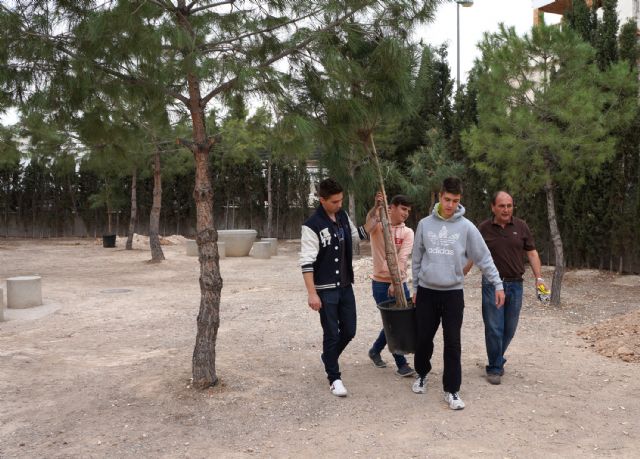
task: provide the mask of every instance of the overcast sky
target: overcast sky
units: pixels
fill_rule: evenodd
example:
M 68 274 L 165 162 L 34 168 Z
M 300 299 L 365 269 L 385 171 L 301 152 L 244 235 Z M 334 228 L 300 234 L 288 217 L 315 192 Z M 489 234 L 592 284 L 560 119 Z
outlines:
M 533 12 L 531 0 L 475 0 L 472 7 L 460 7 L 460 42 L 461 82 L 466 81 L 468 71 L 472 68 L 474 60 L 480 56 L 476 44 L 483 39 L 483 32 L 496 32 L 501 22 L 508 26 L 514 26 L 519 36 L 529 32 L 533 24 Z M 427 43 L 438 46 L 443 43 L 449 43 L 449 60 L 452 78 L 455 78 L 457 70 L 456 47 L 456 3 L 447 3 L 440 6 L 432 23 L 419 29 L 418 37 L 423 38 Z M 545 14 L 545 22 L 549 24 L 559 22 L 562 16 L 553 14 Z

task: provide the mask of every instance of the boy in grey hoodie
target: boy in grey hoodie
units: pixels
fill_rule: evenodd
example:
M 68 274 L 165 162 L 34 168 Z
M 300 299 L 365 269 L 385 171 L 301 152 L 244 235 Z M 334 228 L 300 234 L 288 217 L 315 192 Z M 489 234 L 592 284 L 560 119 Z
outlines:
M 444 364 L 443 381 L 444 397 L 450 408 L 456 410 L 463 409 L 465 405 L 459 394 L 461 382 L 461 328 L 463 319 L 464 301 L 463 286 L 464 276 L 463 269 L 469 260 L 479 267 L 485 277 L 494 285 L 496 293 L 496 306 L 501 307 L 504 302 L 503 285 L 486 244 L 474 224 L 464 217 L 465 209 L 460 203 L 462 184 L 459 178 L 449 177 L 443 181 L 438 201 L 430 215 L 419 222 L 416 230 L 413 248 L 412 265 L 414 290 L 413 299 L 416 309 L 417 338 L 414 367 L 418 375 L 412 387 L 413 393 L 425 393 L 427 376 L 432 367 L 430 362 L 433 352 L 433 340 L 442 320 L 444 344 Z

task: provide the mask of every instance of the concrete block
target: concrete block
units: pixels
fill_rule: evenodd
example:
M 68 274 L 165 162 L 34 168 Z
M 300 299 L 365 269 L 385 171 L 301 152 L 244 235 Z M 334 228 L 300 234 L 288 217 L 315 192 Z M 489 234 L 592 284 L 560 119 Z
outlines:
M 0 288 L 0 322 L 4 321 L 4 297 L 3 290 L 4 289 Z
M 260 241 L 263 242 L 269 242 L 271 245 L 271 256 L 276 256 L 278 251 L 278 239 L 276 238 L 261 238 Z
M 33 307 L 42 305 L 41 280 L 41 276 L 20 276 L 18 277 L 8 278 L 6 282 L 7 286 L 7 307 L 18 309 Z
M 217 244 L 219 256 L 220 259 L 226 258 L 226 243 L 223 241 L 218 241 Z
M 271 242 L 263 242 L 259 241 L 254 243 L 251 251 L 251 256 L 255 258 L 265 259 L 269 259 L 271 256 Z

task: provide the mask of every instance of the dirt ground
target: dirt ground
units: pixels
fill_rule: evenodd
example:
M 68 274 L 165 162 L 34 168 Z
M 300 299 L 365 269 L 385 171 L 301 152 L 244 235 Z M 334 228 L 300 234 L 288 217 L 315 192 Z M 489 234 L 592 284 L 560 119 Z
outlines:
M 366 354 L 382 323 L 372 300 L 367 275 L 370 263 L 366 253 L 354 263 L 357 269 L 358 333 L 339 361 L 350 396 L 341 400 L 330 394 L 320 360 L 321 332 L 318 316 L 306 306 L 306 295 L 297 263 L 298 241 L 280 241 L 279 255 L 268 260 L 229 258 L 220 261 L 224 284 L 217 352 L 217 371 L 221 384 L 200 393 L 189 386 L 199 300 L 198 258 L 187 257 L 183 238 L 169 238 L 173 245 L 163 245 L 166 261 L 152 265 L 145 238 L 138 237 L 133 251 L 125 251 L 123 238 L 114 250 L 88 239 L 26 240 L 0 239 L 0 288 L 8 277 L 31 274 L 42 275 L 43 307 L 5 311 L 7 321 L 0 323 L 0 458 L 135 457 L 165 458 L 338 457 L 509 458 L 638 457 L 640 449 L 640 364 L 640 277 L 576 270 L 566 273 L 561 309 L 540 304 L 535 297 L 530 273 L 519 330 L 510 349 L 502 386 L 490 386 L 483 376 L 485 357 L 478 270 L 474 269 L 465 281 L 466 308 L 463 329 L 463 380 L 461 394 L 467 405 L 463 411 L 450 411 L 441 398 L 442 337 L 438 334 L 427 394 L 417 395 L 410 390 L 412 378 L 399 378 L 392 367 L 374 369 Z M 551 268 L 545 267 L 545 277 L 551 279 Z M 393 362 L 386 349 L 382 357 Z

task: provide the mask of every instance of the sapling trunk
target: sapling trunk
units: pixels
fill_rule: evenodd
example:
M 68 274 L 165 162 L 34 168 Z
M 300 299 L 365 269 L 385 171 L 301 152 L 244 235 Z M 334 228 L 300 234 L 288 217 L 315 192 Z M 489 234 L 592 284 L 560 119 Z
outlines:
M 398 258 L 394 240 L 392 239 L 388 213 L 388 202 L 386 193 L 380 164 L 372 135 L 369 133 L 368 140 L 372 149 L 367 148 L 373 160 L 379 182 L 380 190 L 383 197 L 383 203 L 382 210 L 380 215 L 383 228 L 383 232 L 385 249 L 385 255 L 396 297 L 395 307 L 400 308 L 407 308 L 408 304 L 404 292 L 398 264 Z

